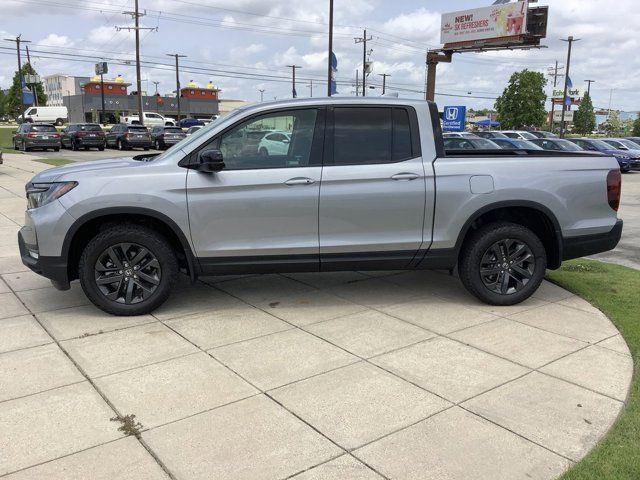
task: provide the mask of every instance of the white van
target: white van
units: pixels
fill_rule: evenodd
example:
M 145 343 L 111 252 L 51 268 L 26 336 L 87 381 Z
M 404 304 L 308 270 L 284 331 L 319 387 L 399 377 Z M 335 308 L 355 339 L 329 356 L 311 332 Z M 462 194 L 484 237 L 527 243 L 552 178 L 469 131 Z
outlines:
M 24 121 L 32 123 L 36 122 L 55 123 L 58 127 L 68 121 L 68 111 L 66 106 L 39 106 L 37 107 L 29 107 L 24 113 Z
M 158 113 L 147 112 L 143 112 L 144 121 L 144 125 L 148 127 L 163 126 L 177 126 L 174 120 L 170 118 L 166 118 Z M 125 123 L 131 125 L 140 124 L 139 116 L 136 113 L 135 115 L 125 116 L 120 116 L 120 122 Z

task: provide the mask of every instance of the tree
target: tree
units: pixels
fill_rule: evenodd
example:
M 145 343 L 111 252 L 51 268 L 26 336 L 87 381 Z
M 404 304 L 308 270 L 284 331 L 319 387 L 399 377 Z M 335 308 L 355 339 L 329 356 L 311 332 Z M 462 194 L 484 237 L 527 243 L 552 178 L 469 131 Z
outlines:
M 576 133 L 584 135 L 592 133 L 596 126 L 596 118 L 592 102 L 588 93 L 586 92 L 578 109 L 574 115 L 574 130 Z
M 527 127 L 540 127 L 545 124 L 547 116 L 545 104 L 547 98 L 544 90 L 546 80 L 543 74 L 525 69 L 519 72 L 513 73 L 502 95 L 496 101 L 495 106 L 502 129 L 517 129 Z
M 7 96 L 4 92 L 4 91 L 0 89 L 0 116 L 6 114 L 6 106 Z
M 602 128 L 605 132 L 607 136 L 612 137 L 617 137 L 621 135 L 623 128 L 623 126 L 617 111 L 611 111 L 606 121 L 602 124 Z
M 640 115 L 633 123 L 632 134 L 631 136 L 638 137 L 640 137 Z
M 21 107 L 21 92 L 20 77 L 16 71 L 13 78 L 13 82 L 8 92 L 6 106 L 7 112 L 16 118 L 22 114 Z M 39 105 L 46 105 L 46 96 L 41 82 L 35 85 Z M 37 73 L 29 63 L 26 63 L 22 66 L 21 71 L 22 75 L 37 75 Z

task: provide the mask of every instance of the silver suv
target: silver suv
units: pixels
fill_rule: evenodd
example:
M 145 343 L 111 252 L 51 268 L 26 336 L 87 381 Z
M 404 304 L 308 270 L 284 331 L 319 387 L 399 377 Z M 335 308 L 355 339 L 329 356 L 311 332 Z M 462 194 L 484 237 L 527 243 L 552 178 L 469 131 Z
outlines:
M 218 274 L 384 269 L 459 269 L 461 281 L 476 296 L 489 304 L 510 305 L 528 298 L 540 284 L 546 268 L 557 268 L 563 260 L 610 249 L 617 245 L 623 225 L 615 216 L 620 194 L 620 173 L 616 161 L 611 157 L 538 151 L 525 152 L 468 150 L 445 153 L 436 104 L 413 100 L 347 98 L 298 100 L 248 106 L 221 117 L 163 153 L 69 165 L 39 173 L 27 185 L 28 211 L 18 239 L 24 264 L 52 280 L 56 288 L 65 289 L 77 278 L 91 301 L 105 311 L 125 316 L 150 312 L 165 301 L 181 270 L 191 276 Z M 287 141 L 278 149 L 260 148 L 274 131 L 286 133 Z

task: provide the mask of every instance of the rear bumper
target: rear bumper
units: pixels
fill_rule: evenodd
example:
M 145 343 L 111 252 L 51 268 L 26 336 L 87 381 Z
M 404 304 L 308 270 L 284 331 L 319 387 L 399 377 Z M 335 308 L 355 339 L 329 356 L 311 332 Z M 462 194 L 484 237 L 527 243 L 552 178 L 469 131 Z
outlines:
M 76 141 L 79 146 L 95 147 L 99 147 L 104 145 L 104 138 L 98 138 L 100 137 L 96 138 L 77 138 Z
M 587 235 L 575 237 L 563 238 L 563 260 L 568 260 L 600 253 L 614 249 L 620 241 L 623 227 L 623 221 L 619 218 L 615 225 L 609 232 L 598 234 Z
M 40 256 L 38 250 L 37 246 L 26 244 L 23 237 L 22 232 L 18 232 L 18 241 L 20 253 L 23 264 L 36 273 L 50 279 L 54 287 L 60 290 L 68 290 L 70 287 L 66 260 L 62 257 Z

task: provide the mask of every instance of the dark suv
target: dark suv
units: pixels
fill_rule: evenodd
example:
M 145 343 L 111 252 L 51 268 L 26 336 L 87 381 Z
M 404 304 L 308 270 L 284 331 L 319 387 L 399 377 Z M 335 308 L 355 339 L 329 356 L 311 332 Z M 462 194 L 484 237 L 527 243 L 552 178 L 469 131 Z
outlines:
M 186 135 L 180 127 L 168 127 L 156 126 L 151 131 L 151 135 L 153 143 L 155 149 L 164 149 L 177 143 L 186 137 Z
M 118 150 L 122 150 L 134 148 L 142 148 L 145 150 L 149 150 L 152 145 L 151 135 L 146 127 L 139 125 L 129 125 L 120 123 L 113 126 L 111 130 L 106 133 L 106 146 L 117 148 Z
M 13 145 L 16 150 L 28 151 L 35 148 L 46 150 L 50 148 L 55 151 L 59 151 L 61 146 L 60 135 L 53 124 L 37 123 L 22 123 L 14 133 L 13 138 Z
M 90 148 L 98 148 L 98 150 L 103 151 L 105 147 L 105 135 L 99 124 L 83 123 L 81 124 L 71 124 L 61 132 L 61 146 L 64 148 L 70 148 L 74 150 L 78 150 L 83 147 L 86 151 Z

